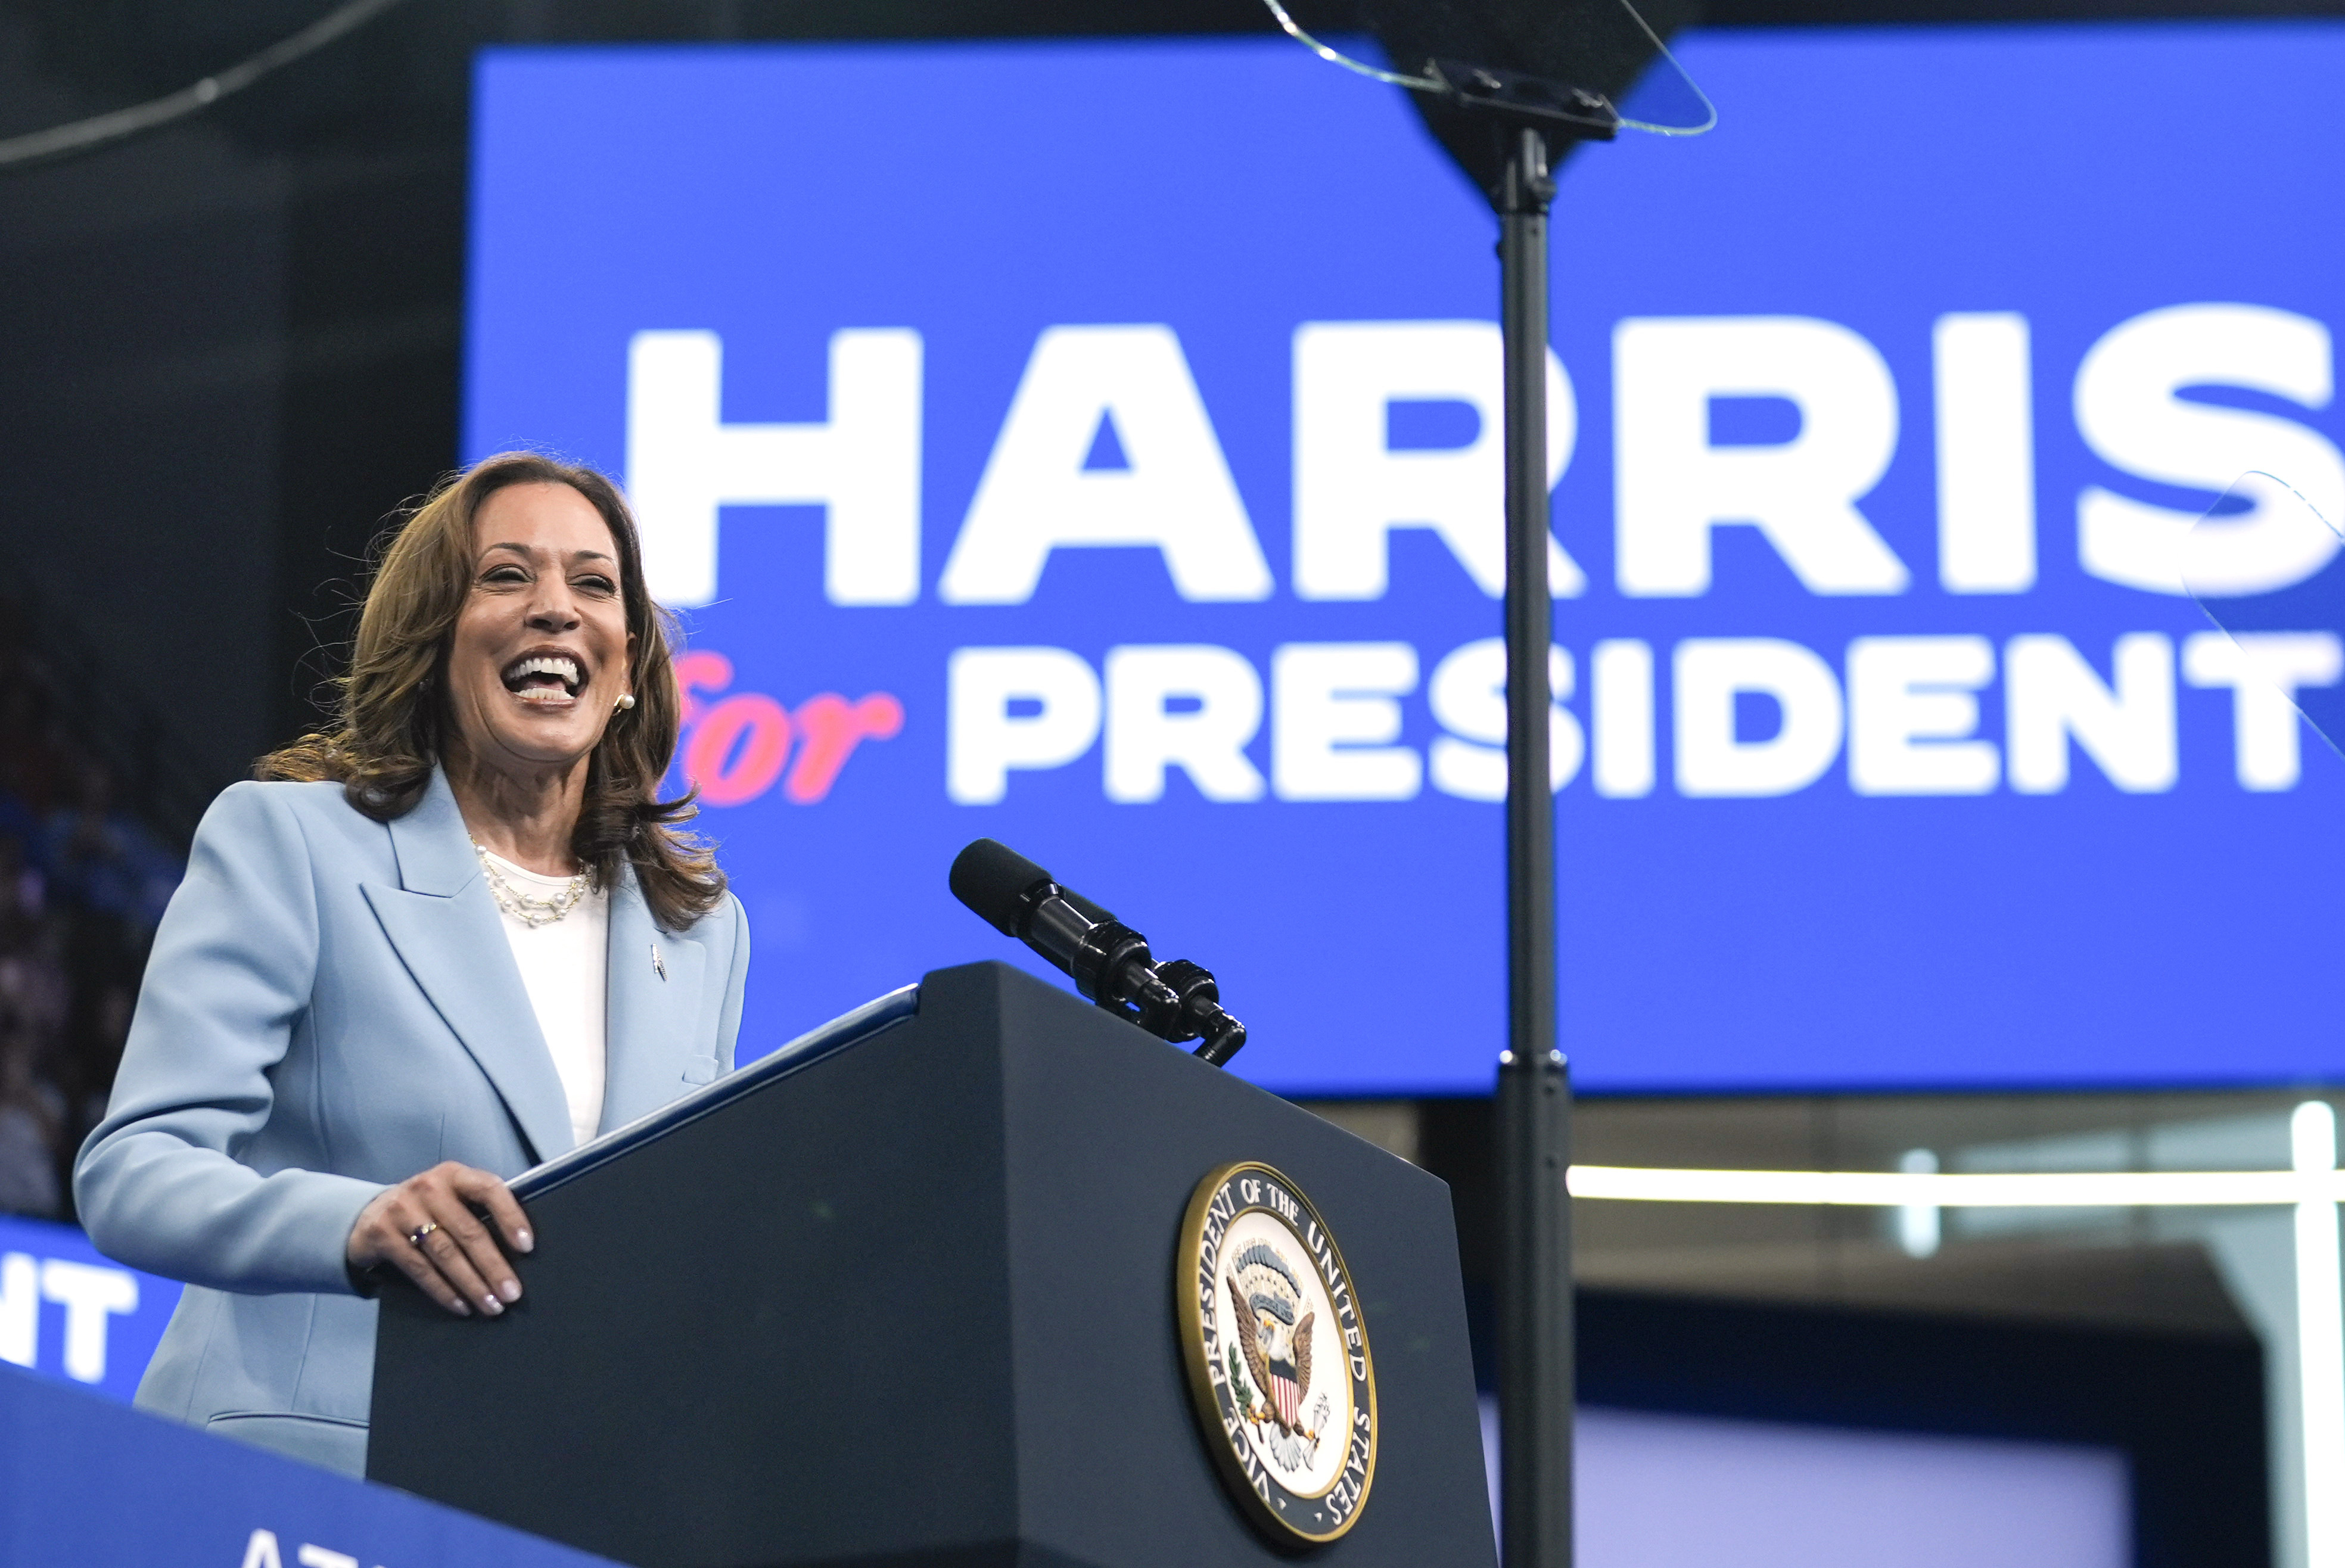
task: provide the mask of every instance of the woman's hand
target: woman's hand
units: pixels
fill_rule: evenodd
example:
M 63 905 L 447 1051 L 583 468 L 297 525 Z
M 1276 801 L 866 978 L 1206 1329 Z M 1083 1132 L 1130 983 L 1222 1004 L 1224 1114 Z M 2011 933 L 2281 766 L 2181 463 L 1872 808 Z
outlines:
M 474 1214 L 474 1207 L 485 1209 L 513 1251 L 528 1252 L 534 1245 L 523 1212 L 503 1180 L 488 1172 L 447 1161 L 384 1190 L 362 1210 L 346 1245 L 347 1259 L 353 1269 L 362 1270 L 388 1263 L 406 1274 L 426 1294 L 456 1315 L 498 1315 L 523 1292 L 495 1234 Z

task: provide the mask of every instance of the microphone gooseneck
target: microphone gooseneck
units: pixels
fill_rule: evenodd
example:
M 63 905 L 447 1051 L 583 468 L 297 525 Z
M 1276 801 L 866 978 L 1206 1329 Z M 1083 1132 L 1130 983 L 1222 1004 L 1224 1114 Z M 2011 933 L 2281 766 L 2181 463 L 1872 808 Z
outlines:
M 1084 997 L 1168 1041 L 1203 1040 L 1193 1053 L 1213 1065 L 1223 1066 L 1244 1045 L 1246 1027 L 1220 1007 L 1217 984 L 1210 972 L 1186 959 L 1155 963 L 1145 938 L 1105 910 L 1055 881 L 1047 871 L 997 841 L 980 837 L 963 849 L 949 870 L 949 884 L 955 896 L 996 929 L 1022 942 L 1071 976 Z

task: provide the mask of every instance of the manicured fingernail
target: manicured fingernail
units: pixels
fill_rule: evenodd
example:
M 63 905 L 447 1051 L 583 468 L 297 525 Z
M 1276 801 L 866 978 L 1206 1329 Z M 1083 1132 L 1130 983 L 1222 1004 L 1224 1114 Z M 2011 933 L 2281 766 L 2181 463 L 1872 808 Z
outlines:
M 504 1301 L 509 1302 L 518 1301 L 523 1290 L 517 1280 L 506 1280 L 499 1288 L 499 1292 Z
M 470 1306 L 460 1298 L 453 1305 L 453 1310 L 458 1315 L 466 1316 L 472 1315 Z
M 533 1250 L 533 1239 L 532 1234 L 527 1229 L 516 1231 L 514 1239 L 516 1246 L 524 1252 Z
M 503 1310 L 503 1305 L 492 1295 L 483 1297 L 482 1305 L 483 1311 L 491 1316 L 499 1315 Z

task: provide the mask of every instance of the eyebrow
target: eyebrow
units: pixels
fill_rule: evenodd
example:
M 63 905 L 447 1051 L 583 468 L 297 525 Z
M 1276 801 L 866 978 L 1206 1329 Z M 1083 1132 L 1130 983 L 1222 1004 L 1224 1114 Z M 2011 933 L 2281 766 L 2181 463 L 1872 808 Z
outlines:
M 502 551 L 510 551 L 527 559 L 535 553 L 529 548 L 518 542 L 502 541 L 487 546 L 482 554 Z M 571 553 L 570 560 L 574 562 L 591 560 L 615 564 L 614 558 L 604 552 L 590 551 L 578 551 Z

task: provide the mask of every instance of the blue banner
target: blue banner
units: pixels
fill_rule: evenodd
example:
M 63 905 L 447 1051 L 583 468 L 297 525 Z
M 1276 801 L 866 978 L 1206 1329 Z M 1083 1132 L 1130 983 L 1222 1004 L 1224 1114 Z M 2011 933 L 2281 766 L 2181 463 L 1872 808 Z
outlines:
M 0 1361 L 94 1390 L 123 1402 L 129 1402 L 178 1303 L 182 1289 L 180 1283 L 125 1267 L 101 1256 L 76 1227 L 0 1215 Z
M 544 447 L 624 474 L 645 525 L 653 589 L 688 616 L 685 754 L 756 939 L 746 1053 L 946 963 L 1005 952 L 944 890 L 944 867 L 970 837 L 1000 837 L 1221 980 L 1254 1037 L 1237 1069 L 1287 1093 L 1480 1093 L 1503 1040 L 1499 386 L 1493 219 L 1401 97 L 1277 40 L 888 46 L 499 50 L 479 64 L 465 452 Z M 1556 208 L 1551 400 L 1562 1043 L 1591 1091 L 2282 1082 L 2345 1073 L 2345 1047 L 2310 991 L 2342 911 L 2338 759 L 2304 738 L 2282 693 L 2345 675 L 2334 627 L 2243 651 L 2215 633 L 2174 576 L 2178 535 L 2244 469 L 2266 469 L 2345 516 L 2331 329 L 2345 309 L 2340 145 L 2325 121 L 2345 28 L 2299 24 L 1701 35 L 1681 52 L 1721 110 L 1714 135 L 1583 148 L 1565 167 Z M 2323 565 L 2279 548 L 2252 505 L 2228 521 L 2235 591 L 2281 590 Z
M 171 1564 L 195 1568 L 589 1568 L 606 1561 L 383 1486 L 367 1484 L 0 1367 L 0 1561 L 14 1564 Z

